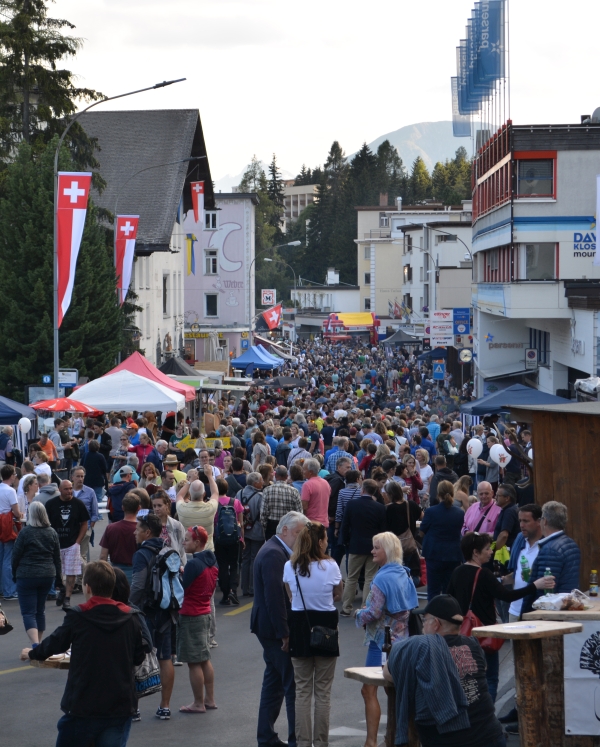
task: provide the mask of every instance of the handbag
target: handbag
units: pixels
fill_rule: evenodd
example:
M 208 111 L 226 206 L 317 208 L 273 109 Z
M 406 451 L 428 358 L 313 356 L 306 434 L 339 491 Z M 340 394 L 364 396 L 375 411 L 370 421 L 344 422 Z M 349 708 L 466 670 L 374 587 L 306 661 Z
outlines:
M 472 610 L 472 605 L 475 591 L 481 568 L 479 568 L 475 576 L 469 608 L 464 618 L 460 628 L 460 634 L 471 637 L 473 628 L 479 627 L 483 627 L 481 621 Z M 484 652 L 490 653 L 499 651 L 503 644 L 505 639 L 487 637 L 485 638 L 479 638 L 480 645 Z
M 409 554 L 413 552 L 418 552 L 418 547 L 410 528 L 410 511 L 408 501 L 409 500 L 405 499 L 406 508 L 407 512 L 408 526 L 407 530 L 400 535 L 398 537 L 401 543 L 403 552 L 405 554 Z
M 2 608 L 0 606 L 0 635 L 4 635 L 9 633 L 15 628 L 10 624 L 6 615 Z
M 147 696 L 162 690 L 159 663 L 156 654 L 156 649 L 152 649 L 151 653 L 147 653 L 142 663 L 135 669 L 134 673 L 136 692 L 138 698 Z
M 311 626 L 310 621 L 304 599 L 297 572 L 295 572 L 297 587 L 300 593 L 303 605 L 310 631 L 310 647 L 321 651 L 325 653 L 333 654 L 337 654 L 339 642 L 338 639 L 338 628 L 333 629 L 323 626 Z
M 21 528 L 21 521 L 15 517 L 11 510 L 10 511 L 0 514 L 0 542 L 6 543 L 15 540 Z

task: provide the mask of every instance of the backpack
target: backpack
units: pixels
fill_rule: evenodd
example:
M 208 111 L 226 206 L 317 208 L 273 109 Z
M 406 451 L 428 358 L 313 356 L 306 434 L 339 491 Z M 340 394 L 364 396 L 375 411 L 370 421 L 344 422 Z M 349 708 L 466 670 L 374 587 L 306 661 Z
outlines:
M 149 566 L 145 588 L 146 594 L 145 607 L 155 610 L 164 609 L 162 610 L 176 611 L 181 608 L 184 595 L 183 588 L 179 576 L 179 569 L 181 565 L 181 560 L 178 553 L 172 548 L 166 546 L 157 551 L 151 547 L 154 556 Z
M 251 496 L 247 500 L 247 502 L 244 502 L 243 497 L 243 490 L 241 490 L 236 496 L 242 505 L 244 510 L 243 515 L 243 523 L 245 532 L 251 530 L 254 526 L 258 517 L 253 517 L 250 505 L 250 502 L 254 496 L 261 492 L 255 489 Z
M 219 504 L 217 515 L 216 525 L 214 533 L 214 542 L 223 545 L 234 545 L 239 542 L 241 535 L 241 530 L 236 519 L 236 514 L 234 506 L 235 499 L 230 497 L 229 503 L 225 505 Z

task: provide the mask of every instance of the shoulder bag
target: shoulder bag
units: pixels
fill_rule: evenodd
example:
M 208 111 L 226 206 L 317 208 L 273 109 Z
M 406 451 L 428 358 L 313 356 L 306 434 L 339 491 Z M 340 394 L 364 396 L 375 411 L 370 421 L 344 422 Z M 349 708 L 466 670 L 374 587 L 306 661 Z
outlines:
M 401 543 L 403 552 L 405 554 L 409 554 L 414 552 L 418 552 L 418 548 L 410 527 L 410 511 L 408 501 L 405 497 L 404 501 L 406 505 L 408 525 L 407 530 L 400 535 L 398 537 Z
M 481 568 L 479 568 L 476 573 L 470 601 L 469 608 L 464 618 L 460 628 L 460 634 L 471 637 L 473 628 L 480 627 L 484 627 L 479 619 L 475 614 L 472 609 L 473 600 L 475 591 L 479 576 L 481 572 Z M 499 651 L 504 642 L 504 639 L 487 637 L 485 638 L 479 638 L 479 642 L 484 652 L 490 653 Z
M 299 580 L 297 572 L 295 572 L 295 576 L 298 590 L 300 593 L 310 632 L 310 647 L 328 654 L 333 654 L 337 653 L 339 644 L 338 639 L 338 628 L 333 629 L 322 626 L 311 626 L 309 617 Z
M 159 662 L 158 661 L 155 647 L 152 651 L 146 654 L 144 660 L 134 671 L 136 694 L 138 699 L 162 690 Z

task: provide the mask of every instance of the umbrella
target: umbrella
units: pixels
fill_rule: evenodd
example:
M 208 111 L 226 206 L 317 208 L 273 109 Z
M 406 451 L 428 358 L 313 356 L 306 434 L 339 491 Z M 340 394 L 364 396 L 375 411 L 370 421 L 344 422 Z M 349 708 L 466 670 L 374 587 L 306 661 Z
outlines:
M 98 412 L 96 409 L 76 400 L 69 398 L 56 398 L 58 399 L 45 400 L 31 405 L 31 407 L 37 410 L 42 410 L 52 412 L 81 412 L 85 414 L 90 414 Z
M 330 402 L 331 401 L 327 398 L 325 397 L 321 397 L 316 400 L 315 401 L 316 404 L 322 404 Z
M 267 381 L 266 385 L 277 388 L 299 388 L 306 387 L 308 383 L 304 380 L 293 377 L 279 376 L 274 378 Z

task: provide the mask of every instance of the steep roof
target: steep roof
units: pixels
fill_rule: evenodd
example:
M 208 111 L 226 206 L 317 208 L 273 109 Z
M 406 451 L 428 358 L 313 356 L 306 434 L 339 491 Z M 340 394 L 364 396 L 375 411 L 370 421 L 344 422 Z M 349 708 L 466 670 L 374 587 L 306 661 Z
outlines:
M 86 113 L 79 121 L 89 136 L 97 139 L 100 150 L 96 155 L 100 165 L 99 172 L 108 184 L 102 194 L 94 193 L 93 198 L 96 204 L 113 212 L 118 197 L 118 213 L 141 215 L 135 254 L 143 255 L 158 251 L 168 251 L 178 207 L 183 192 L 185 209 L 191 209 L 191 196 L 184 186 L 191 181 L 205 181 L 205 208 L 214 210 L 214 194 L 208 159 L 162 167 L 159 165 L 195 156 L 207 156 L 198 109 L 178 109 L 174 110 L 98 111 Z M 143 169 L 148 169 L 145 173 L 132 176 Z

